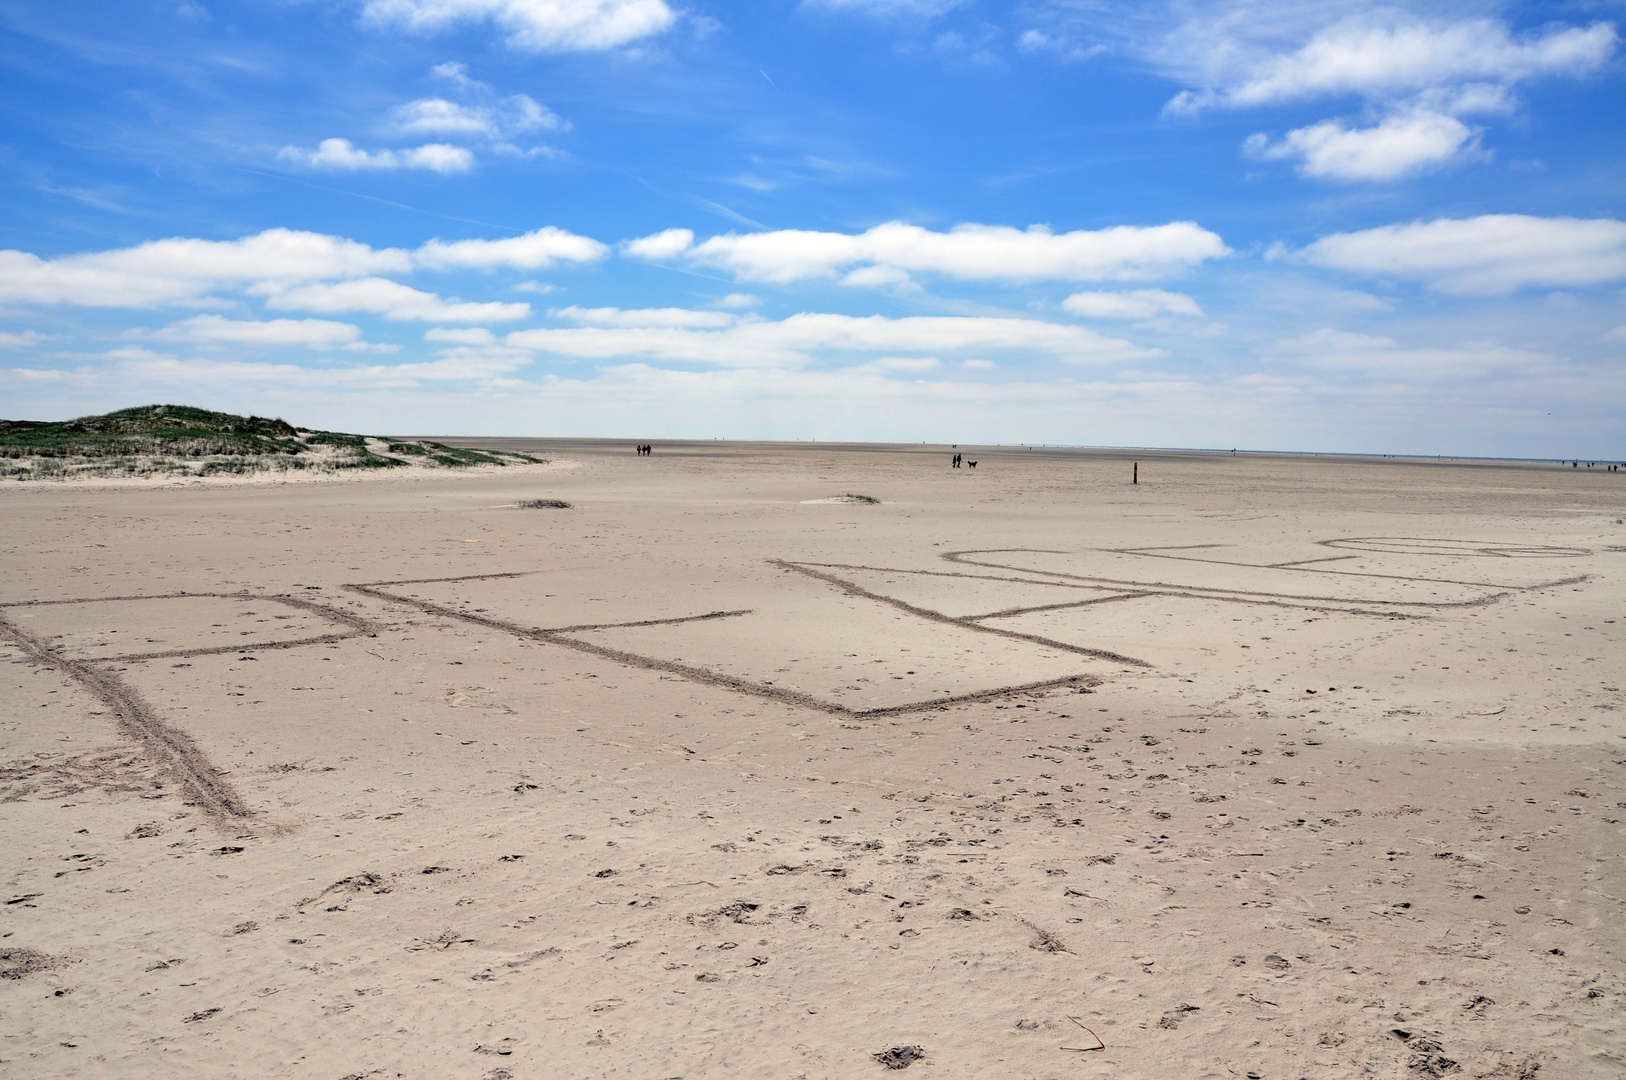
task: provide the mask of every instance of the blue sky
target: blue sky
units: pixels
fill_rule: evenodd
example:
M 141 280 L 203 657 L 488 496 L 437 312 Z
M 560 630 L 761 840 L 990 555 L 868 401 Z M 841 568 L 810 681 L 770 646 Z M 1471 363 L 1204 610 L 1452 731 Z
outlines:
M 55 419 L 144 402 L 179 401 L 342 429 L 423 433 L 1158 445 L 1509 456 L 1626 457 L 1626 94 L 1623 1 L 1560 4 L 992 0 L 310 0 L 0 3 L 0 416 Z

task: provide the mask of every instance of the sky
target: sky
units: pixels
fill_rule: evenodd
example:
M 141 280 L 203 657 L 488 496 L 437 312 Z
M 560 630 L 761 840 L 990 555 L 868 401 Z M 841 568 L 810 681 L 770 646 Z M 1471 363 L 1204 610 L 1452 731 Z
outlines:
M 398 434 L 713 438 L 1136 446 L 1602 459 L 1626 454 L 1626 0 L 1382 4 L 1337 0 L 294 0 L 0 0 L 0 417 L 54 420 L 156 401 L 283 417 L 301 426 Z

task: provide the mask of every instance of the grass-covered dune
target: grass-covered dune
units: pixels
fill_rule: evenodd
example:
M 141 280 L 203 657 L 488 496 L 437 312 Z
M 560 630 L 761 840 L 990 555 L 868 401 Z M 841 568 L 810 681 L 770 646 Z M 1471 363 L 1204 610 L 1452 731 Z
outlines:
M 23 479 L 173 475 L 200 476 L 295 470 L 325 472 L 419 466 L 455 468 L 481 465 L 540 464 L 544 460 L 520 454 L 455 448 L 431 441 L 394 439 L 298 428 L 281 419 L 236 415 L 180 405 L 149 405 L 61 422 L 0 420 L 0 476 Z

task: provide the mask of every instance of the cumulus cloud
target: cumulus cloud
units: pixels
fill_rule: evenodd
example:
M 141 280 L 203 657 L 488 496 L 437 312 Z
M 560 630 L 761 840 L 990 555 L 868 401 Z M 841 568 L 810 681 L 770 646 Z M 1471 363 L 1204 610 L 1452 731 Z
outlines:
M 600 51 L 617 48 L 664 32 L 676 22 L 676 13 L 662 0 L 366 0 L 363 17 L 379 26 L 400 26 L 416 32 L 434 32 L 462 22 L 490 20 L 504 31 L 510 44 L 534 52 Z
M 31 347 L 46 339 L 46 336 L 30 330 L 21 333 L 5 332 L 0 332 L 0 347 L 11 348 Z
M 1230 85 L 1181 93 L 1168 104 L 1171 112 L 1188 112 L 1207 106 L 1248 107 L 1350 93 L 1374 100 L 1390 100 L 1445 86 L 1476 82 L 1507 84 L 1548 74 L 1576 75 L 1599 68 L 1614 52 L 1619 38 L 1612 24 L 1598 22 L 1587 28 L 1553 26 L 1517 39 L 1500 21 L 1476 20 L 1434 26 L 1410 17 L 1366 17 L 1345 19 L 1316 33 L 1306 45 L 1291 53 L 1269 57 L 1240 72 Z
M 277 155 L 278 159 L 315 169 L 353 172 L 358 171 L 386 171 L 404 169 L 420 169 L 446 174 L 466 172 L 474 165 L 473 153 L 465 148 L 442 143 L 427 144 L 408 150 L 383 150 L 369 151 L 356 148 L 345 138 L 324 139 L 315 150 L 286 145 Z
M 307 285 L 290 288 L 274 287 L 253 289 L 266 297 L 266 307 L 278 310 L 306 310 L 324 313 L 361 312 L 377 314 L 389 319 L 453 322 L 507 321 L 529 316 L 531 306 L 526 303 L 469 303 L 446 300 L 436 294 L 419 290 L 383 278 L 364 278 L 358 280 Z
M 1196 301 L 1187 295 L 1154 289 L 1117 292 L 1082 292 L 1071 295 L 1062 302 L 1062 308 L 1071 313 L 1087 317 L 1109 319 L 1148 319 L 1163 315 L 1202 316 L 1202 312 Z
M 1548 218 L 1508 214 L 1387 226 L 1320 238 L 1298 254 L 1303 260 L 1316 265 L 1379 277 L 1392 277 L 1420 281 L 1436 291 L 1461 294 L 1506 294 L 1525 287 L 1573 287 L 1599 284 L 1626 279 L 1626 223 L 1611 219 Z
M 473 239 L 447 243 L 436 239 L 425 243 L 413 256 L 415 265 L 433 269 L 464 268 L 492 269 L 502 267 L 531 270 L 546 268 L 560 261 L 583 263 L 603 259 L 609 252 L 609 247 L 597 241 L 550 226 L 520 236 L 498 240 Z
M 694 234 L 690 229 L 672 228 L 653 235 L 626 242 L 622 246 L 623 253 L 635 258 L 653 260 L 663 260 L 672 258 L 685 252 L 693 244 Z
M 589 359 L 640 359 L 734 367 L 798 366 L 811 362 L 816 355 L 861 353 L 951 355 L 957 353 L 999 351 L 1071 362 L 1115 362 L 1151 357 L 1159 353 L 1080 327 L 1029 319 L 966 316 L 862 317 L 805 312 L 779 321 L 739 320 L 715 330 L 665 324 L 639 327 L 604 326 L 516 331 L 505 338 L 510 345 L 556 354 Z
M 175 238 L 148 242 L 130 248 L 41 259 L 33 254 L 14 250 L 0 251 L 0 301 L 91 306 L 138 307 L 195 302 L 212 290 L 259 281 L 292 282 L 408 271 L 413 266 L 411 253 L 398 249 L 377 249 L 341 237 L 284 229 L 272 229 L 233 241 Z
M 932 273 L 965 280 L 1075 280 L 1142 279 L 1169 274 L 1230 253 L 1219 236 L 1189 221 L 1149 227 L 1125 226 L 1057 234 L 1038 224 L 1024 229 L 966 223 L 942 233 L 899 222 L 890 222 L 857 235 L 800 230 L 719 235 L 696 245 L 678 229 L 634 242 L 642 253 L 660 251 L 660 257 L 681 257 L 735 274 L 737 279 L 780 283 L 845 274 L 849 284 L 898 286 L 910 272 Z
M 400 346 L 371 344 L 362 340 L 360 328 L 346 323 L 315 319 L 280 319 L 264 321 L 236 320 L 210 314 L 198 316 L 171 324 L 151 334 L 156 340 L 214 344 L 251 345 L 273 347 L 301 347 L 320 350 L 341 349 L 349 351 L 395 352 Z
M 406 134 L 448 135 L 492 139 L 505 138 L 517 133 L 536 131 L 569 131 L 572 125 L 550 109 L 523 93 L 506 98 L 496 106 L 467 105 L 440 98 L 419 99 L 396 108 L 391 115 L 391 127 Z
M 379 249 L 341 237 L 277 228 L 229 242 L 175 237 L 132 247 L 46 259 L 22 251 L 0 250 L 0 303 L 68 304 L 103 307 L 140 307 L 206 303 L 211 292 L 256 284 L 270 290 L 298 283 L 404 273 L 417 269 L 537 269 L 563 262 L 590 262 L 603 258 L 610 250 L 600 242 L 549 226 L 520 236 L 496 240 L 429 241 L 417 250 Z
M 1244 145 L 1250 156 L 1264 160 L 1296 159 L 1300 175 L 1346 181 L 1372 181 L 1391 180 L 1445 164 L 1474 139 L 1474 131 L 1455 118 L 1426 109 L 1388 117 L 1374 127 L 1351 129 L 1332 119 L 1289 132 L 1284 139 L 1273 144 L 1264 134 L 1251 135 Z
M 1509 112 L 1515 105 L 1512 86 L 1542 76 L 1580 76 L 1600 69 L 1614 54 L 1620 39 L 1612 23 L 1595 23 L 1585 28 L 1555 25 L 1516 37 L 1503 22 L 1485 19 L 1432 23 L 1393 11 L 1348 18 L 1320 29 L 1296 50 L 1255 55 L 1221 31 L 1200 45 L 1202 50 L 1217 58 L 1214 83 L 1204 89 L 1183 91 L 1166 104 L 1165 114 L 1194 115 L 1206 108 L 1252 108 L 1339 96 L 1363 98 L 1368 116 L 1360 127 L 1332 118 L 1290 131 L 1277 142 L 1262 133 L 1249 137 L 1244 148 L 1254 158 L 1297 161 L 1300 175 L 1342 181 L 1390 181 L 1435 167 L 1474 149 L 1477 134 L 1461 120 L 1466 116 Z

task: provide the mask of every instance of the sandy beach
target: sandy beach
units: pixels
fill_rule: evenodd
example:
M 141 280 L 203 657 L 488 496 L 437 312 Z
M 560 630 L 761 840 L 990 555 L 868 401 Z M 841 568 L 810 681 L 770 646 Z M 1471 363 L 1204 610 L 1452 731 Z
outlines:
M 1626 1069 L 1626 475 L 1545 464 L 959 447 L 976 468 L 951 469 L 949 447 L 657 442 L 648 458 L 621 442 L 443 439 L 547 457 L 549 466 L 337 482 L 9 483 L 0 488 L 0 873 L 0 1072 L 9 1077 L 822 1078 L 882 1076 L 1054 1078 L 1619 1077 Z

